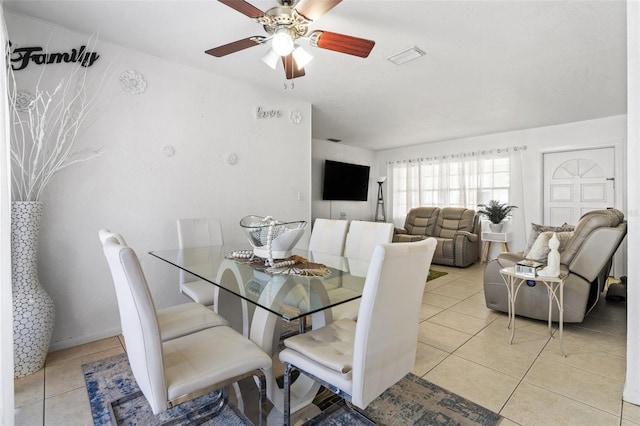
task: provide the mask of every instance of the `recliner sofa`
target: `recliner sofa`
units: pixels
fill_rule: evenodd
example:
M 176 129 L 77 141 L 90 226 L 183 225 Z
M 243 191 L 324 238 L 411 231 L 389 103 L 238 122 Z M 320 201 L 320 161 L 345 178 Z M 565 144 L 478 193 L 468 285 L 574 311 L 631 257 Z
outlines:
M 479 257 L 479 239 L 480 227 L 478 217 L 475 211 L 471 209 L 450 207 L 441 208 L 437 207 L 418 207 L 410 210 L 406 216 L 404 228 L 394 228 L 393 242 L 408 242 L 419 241 L 432 236 L 437 240 L 437 247 L 432 262 L 436 264 L 461 267 L 466 267 L 476 262 Z
M 589 211 L 582 216 L 575 228 L 573 236 L 568 240 L 561 254 L 561 271 L 569 274 L 564 285 L 564 323 L 580 323 L 597 302 L 603 290 L 612 265 L 612 258 L 627 233 L 627 225 L 623 213 L 615 209 Z M 501 253 L 496 259 L 488 263 L 484 275 L 484 290 L 486 306 L 491 309 L 508 313 L 508 295 L 506 286 L 500 274 L 502 268 L 513 266 L 523 258 L 523 253 Z M 531 287 L 522 287 L 516 299 L 515 310 L 516 315 L 542 320 L 548 320 L 548 299 L 546 287 L 542 284 Z M 552 320 L 558 321 L 559 314 L 557 306 L 553 303 Z

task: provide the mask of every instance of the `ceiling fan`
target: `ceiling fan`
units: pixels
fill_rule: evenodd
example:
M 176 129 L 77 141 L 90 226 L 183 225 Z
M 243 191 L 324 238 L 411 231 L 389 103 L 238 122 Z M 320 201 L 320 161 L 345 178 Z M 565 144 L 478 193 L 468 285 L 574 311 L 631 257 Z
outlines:
M 261 59 L 274 70 L 280 57 L 284 67 L 286 78 L 291 79 L 305 75 L 304 67 L 313 57 L 300 46 L 296 44 L 296 40 L 303 39 L 307 40 L 311 46 L 366 58 L 374 46 L 374 41 L 326 31 L 316 30 L 309 33 L 308 26 L 343 0 L 276 0 L 280 4 L 264 12 L 244 0 L 218 0 L 262 25 L 268 36 L 256 36 L 250 37 L 210 49 L 205 52 L 216 57 L 221 57 L 255 46 L 271 42 L 271 49 Z

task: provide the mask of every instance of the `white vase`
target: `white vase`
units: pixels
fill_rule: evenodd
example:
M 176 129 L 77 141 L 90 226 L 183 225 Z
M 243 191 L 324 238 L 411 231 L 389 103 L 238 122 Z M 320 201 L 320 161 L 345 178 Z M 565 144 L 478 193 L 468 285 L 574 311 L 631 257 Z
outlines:
M 497 223 L 499 224 L 491 223 L 490 221 L 489 226 L 492 232 L 496 233 L 500 233 L 501 232 L 503 227 L 503 223 Z
M 38 277 L 37 264 L 37 250 L 40 226 L 43 208 L 43 202 L 29 202 L 17 201 L 12 203 L 11 219 L 12 281 L 13 292 L 14 370 L 14 377 L 21 377 L 35 372 L 43 368 L 53 331 L 55 313 L 53 301 L 41 285 Z

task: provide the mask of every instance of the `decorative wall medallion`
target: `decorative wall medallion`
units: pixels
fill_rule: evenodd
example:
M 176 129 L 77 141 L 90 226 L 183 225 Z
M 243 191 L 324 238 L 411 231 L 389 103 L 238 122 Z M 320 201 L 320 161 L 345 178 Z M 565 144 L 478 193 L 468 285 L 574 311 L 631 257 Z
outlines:
M 16 94 L 15 107 L 18 112 L 27 112 L 34 107 L 35 96 L 29 92 L 22 90 L 18 90 Z
M 129 70 L 122 73 L 120 77 L 120 83 L 123 90 L 128 93 L 133 94 L 140 94 L 144 92 L 147 87 L 147 83 L 142 74 L 134 70 Z
M 165 146 L 163 149 L 164 156 L 171 157 L 175 155 L 175 148 L 172 146 Z
M 238 156 L 237 155 L 232 153 L 233 154 L 229 154 L 226 159 L 227 164 L 231 165 L 235 165 L 236 164 L 238 160 Z
M 302 120 L 302 115 L 300 111 L 296 110 L 292 110 L 290 114 L 291 121 L 295 124 L 300 124 Z

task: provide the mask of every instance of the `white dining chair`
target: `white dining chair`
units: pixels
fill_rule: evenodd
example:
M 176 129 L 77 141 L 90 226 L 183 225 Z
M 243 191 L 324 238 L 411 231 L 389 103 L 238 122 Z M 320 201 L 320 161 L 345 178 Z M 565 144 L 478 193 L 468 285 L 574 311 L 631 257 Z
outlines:
M 343 258 L 344 246 L 349 225 L 349 221 L 345 220 L 337 220 L 318 218 L 314 221 L 312 229 L 308 248 L 310 261 L 345 271 L 347 267 Z M 307 318 L 303 316 L 300 320 L 299 333 L 305 332 L 307 325 Z
M 290 425 L 291 371 L 295 369 L 321 383 L 328 389 L 336 393 L 358 409 L 364 409 L 383 392 L 401 379 L 414 368 L 417 347 L 419 319 L 423 293 L 430 265 L 436 246 L 436 239 L 430 238 L 419 242 L 376 245 L 369 266 L 357 320 L 343 319 L 335 321 L 321 328 L 284 340 L 285 349 L 278 356 L 285 365 L 284 382 L 284 425 Z
M 361 221 L 352 221 L 349 226 L 349 230 L 346 237 L 344 255 L 346 257 L 355 259 L 368 261 L 372 257 L 374 250 L 377 245 L 391 242 L 393 237 L 393 231 L 394 227 L 392 223 Z
M 199 218 L 192 219 L 184 218 L 179 218 L 177 222 L 178 247 L 181 249 L 203 247 L 223 244 L 223 239 L 220 221 L 214 218 L 209 219 Z M 194 301 L 202 304 L 206 306 L 211 306 L 215 312 L 218 312 L 217 301 L 217 289 L 209 283 L 180 269 L 179 276 L 179 284 L 180 292 Z
M 272 368 L 272 360 L 260 348 L 228 326 L 213 327 L 163 342 L 153 300 L 137 256 L 131 248 L 119 243 L 115 237 L 105 238 L 103 249 L 109 265 L 116 291 L 123 335 L 125 340 L 127 355 L 134 377 L 155 415 L 189 400 L 221 388 L 249 376 L 255 376 L 259 383 L 259 398 L 260 424 L 266 424 L 266 402 L 265 398 L 266 386 L 264 370 Z
M 373 254 L 375 247 L 380 244 L 391 243 L 393 236 L 393 224 L 380 222 L 358 221 L 351 221 L 345 243 L 344 256 L 350 265 L 349 269 L 353 276 L 362 276 L 362 274 L 358 274 L 358 270 L 362 270 L 362 268 L 355 268 L 354 265 L 369 262 Z M 332 314 L 334 319 L 341 319 L 343 318 L 356 319 L 358 314 L 360 301 L 359 299 L 338 306 L 332 309 Z M 340 291 L 345 292 L 349 292 L 352 290 L 349 281 L 349 277 L 345 277 L 342 284 L 342 288 L 329 293 L 329 297 L 337 297 Z M 361 280 L 355 279 L 353 285 L 353 290 L 361 291 Z
M 343 256 L 345 243 L 349 224 L 348 220 L 337 220 L 316 218 L 311 233 L 309 244 L 309 251 L 323 253 L 332 255 Z
M 160 331 L 162 341 L 166 341 L 208 328 L 219 326 L 229 326 L 227 320 L 199 303 L 191 302 L 189 303 L 184 303 L 157 310 L 156 313 L 158 320 Z M 107 239 L 112 238 L 116 240 L 121 246 L 127 246 L 125 239 L 119 233 L 114 233 L 107 229 L 103 229 L 98 232 L 100 240 L 104 246 Z

